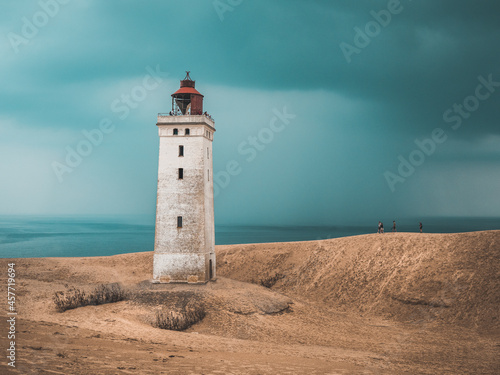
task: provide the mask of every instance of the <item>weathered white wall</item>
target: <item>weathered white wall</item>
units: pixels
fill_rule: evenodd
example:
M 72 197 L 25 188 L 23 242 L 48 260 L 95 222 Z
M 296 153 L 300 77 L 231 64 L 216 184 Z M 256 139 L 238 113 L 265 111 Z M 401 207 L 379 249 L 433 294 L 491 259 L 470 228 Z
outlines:
M 160 139 L 155 246 L 153 277 L 154 281 L 169 282 L 204 282 L 209 280 L 209 259 L 211 259 L 215 271 L 214 236 L 213 181 L 212 143 L 215 124 L 205 116 L 158 116 L 158 124 Z M 177 228 L 177 216 L 183 216 L 183 228 Z M 184 168 L 184 179 L 178 180 L 178 168 Z M 178 157 L 179 145 L 184 145 L 184 156 Z M 190 135 L 185 135 L 185 128 L 190 128 Z M 179 135 L 173 135 L 174 128 L 178 129 Z
M 208 209 L 205 210 L 205 216 L 204 221 L 209 224 L 205 226 L 205 248 L 209 254 L 209 258 L 206 264 L 206 271 L 208 275 L 210 271 L 209 267 L 211 258 L 212 262 L 212 278 L 216 279 L 215 254 L 215 244 L 214 221 L 214 212 L 213 173 L 212 148 L 213 132 L 209 130 L 209 139 L 204 138 L 204 145 L 203 147 L 205 152 L 204 159 L 205 183 L 204 200 L 205 200 L 204 204 Z

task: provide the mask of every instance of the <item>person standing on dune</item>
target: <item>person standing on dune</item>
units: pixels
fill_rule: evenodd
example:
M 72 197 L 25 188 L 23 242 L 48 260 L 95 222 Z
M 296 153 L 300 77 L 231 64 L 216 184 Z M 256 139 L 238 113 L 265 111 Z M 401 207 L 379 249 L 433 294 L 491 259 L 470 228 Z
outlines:
M 419 228 L 421 234 L 422 232 L 422 227 L 423 227 L 421 222 L 419 222 Z
M 396 227 L 396 223 L 397 222 L 393 221 L 393 225 L 392 232 L 397 232 Z

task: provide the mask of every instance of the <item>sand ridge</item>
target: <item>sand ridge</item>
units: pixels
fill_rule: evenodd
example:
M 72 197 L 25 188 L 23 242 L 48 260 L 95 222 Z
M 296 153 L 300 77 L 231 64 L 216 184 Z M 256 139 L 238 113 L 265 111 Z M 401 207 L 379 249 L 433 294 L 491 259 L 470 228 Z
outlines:
M 266 275 L 282 274 L 286 276 L 276 282 L 275 288 L 290 294 L 306 297 L 309 301 L 322 302 L 340 309 L 350 309 L 354 307 L 361 312 L 394 317 L 403 320 L 412 318 L 416 306 L 434 308 L 435 318 L 447 323 L 454 323 L 469 327 L 476 327 L 487 331 L 498 330 L 500 321 L 498 308 L 500 304 L 498 289 L 500 262 L 500 230 L 470 233 L 452 234 L 386 233 L 382 235 L 375 234 L 326 240 L 280 244 L 259 244 L 222 246 L 218 248 L 219 273 L 227 277 L 250 282 L 261 279 Z

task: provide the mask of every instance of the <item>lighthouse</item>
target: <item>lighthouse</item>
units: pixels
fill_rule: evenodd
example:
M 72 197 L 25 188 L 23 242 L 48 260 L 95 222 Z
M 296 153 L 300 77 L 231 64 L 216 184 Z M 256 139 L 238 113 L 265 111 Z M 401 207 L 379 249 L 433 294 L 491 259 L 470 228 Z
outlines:
M 153 274 L 153 282 L 158 283 L 182 282 L 187 283 L 205 283 L 216 278 L 215 265 L 213 170 L 212 145 L 215 129 L 213 120 L 203 109 L 203 95 L 195 89 L 195 81 L 191 79 L 189 70 L 185 78 L 180 81 L 180 88 L 172 95 L 172 111 L 167 114 L 158 113 L 157 124 L 159 135 L 159 158 Z

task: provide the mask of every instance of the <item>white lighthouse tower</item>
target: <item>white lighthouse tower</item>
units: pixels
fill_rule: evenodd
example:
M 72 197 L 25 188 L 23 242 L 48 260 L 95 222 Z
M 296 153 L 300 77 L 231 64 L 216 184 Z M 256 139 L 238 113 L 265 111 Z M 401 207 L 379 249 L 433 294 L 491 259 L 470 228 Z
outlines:
M 155 240 L 153 272 L 153 282 L 162 283 L 176 282 L 203 283 L 215 279 L 214 226 L 214 213 L 212 143 L 215 130 L 213 119 L 203 111 L 203 96 L 195 88 L 195 83 L 187 73 L 186 77 L 180 83 L 180 89 L 172 95 L 172 111 L 168 114 L 159 114 L 157 121 L 160 139 Z

